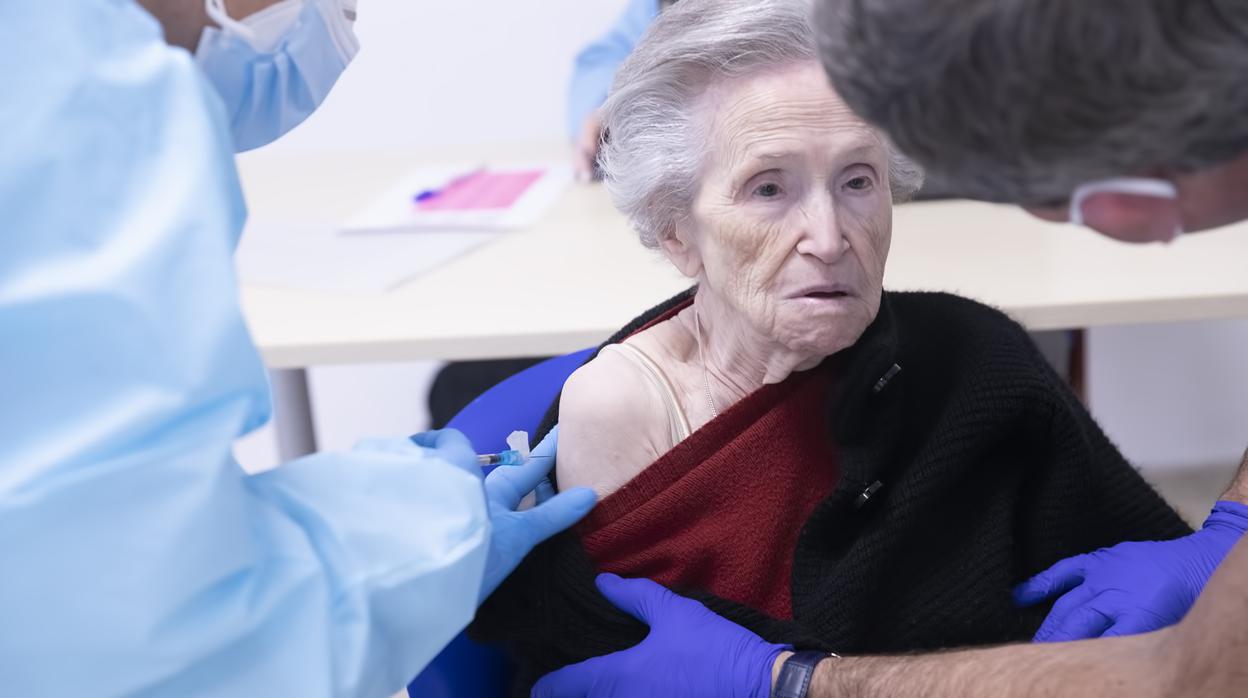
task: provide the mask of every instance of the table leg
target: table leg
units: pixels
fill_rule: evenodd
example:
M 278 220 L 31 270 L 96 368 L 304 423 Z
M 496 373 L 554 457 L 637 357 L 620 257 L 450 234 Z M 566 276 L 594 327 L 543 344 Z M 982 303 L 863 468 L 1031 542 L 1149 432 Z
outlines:
M 1087 334 L 1084 329 L 1043 331 L 1030 333 L 1033 341 L 1045 358 L 1085 404 L 1087 403 L 1086 366 L 1086 350 Z
M 1087 350 L 1087 333 L 1085 329 L 1080 329 L 1071 330 L 1071 340 L 1067 378 L 1074 392 L 1084 404 L 1088 405 L 1087 377 L 1086 372 Z
M 316 438 L 306 369 L 277 369 L 269 371 L 274 399 L 274 423 L 280 460 L 284 463 L 316 451 Z

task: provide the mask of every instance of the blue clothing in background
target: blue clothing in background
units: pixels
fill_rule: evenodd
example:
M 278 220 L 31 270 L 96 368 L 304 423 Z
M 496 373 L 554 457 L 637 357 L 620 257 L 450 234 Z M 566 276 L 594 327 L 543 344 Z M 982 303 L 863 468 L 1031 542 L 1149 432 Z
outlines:
M 314 455 L 260 475 L 247 475 L 232 457 L 231 442 L 269 419 L 270 400 L 265 371 L 240 312 L 232 256 L 245 216 L 227 120 L 218 96 L 186 52 L 166 45 L 159 25 L 131 0 L 39 0 L 0 3 L 0 210 L 3 214 L 0 266 L 0 693 L 16 696 L 385 696 L 400 688 L 465 625 L 475 611 L 490 531 L 480 479 L 401 438 L 348 453 Z
M 577 55 L 569 88 L 568 105 L 568 126 L 570 139 L 576 140 L 587 117 L 605 102 L 617 70 L 629 55 L 659 11 L 661 0 L 628 0 L 628 5 L 616 23 L 607 33 L 588 45 Z

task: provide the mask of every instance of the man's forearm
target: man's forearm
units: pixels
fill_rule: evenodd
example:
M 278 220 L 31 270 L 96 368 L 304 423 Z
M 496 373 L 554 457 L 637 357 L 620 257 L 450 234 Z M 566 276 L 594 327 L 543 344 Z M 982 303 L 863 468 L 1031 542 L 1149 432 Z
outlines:
M 1248 504 L 1248 451 L 1245 451 L 1243 459 L 1234 480 L 1220 499 Z
M 1248 539 L 1243 540 L 1228 554 L 1187 616 L 1177 626 L 1151 634 L 1067 643 L 1019 645 L 912 656 L 829 659 L 819 664 L 809 694 L 814 698 L 964 698 L 1007 696 L 1095 696 L 1105 698 L 1178 695 L 1239 696 L 1248 682 L 1248 554 Z
M 1163 637 L 1167 631 L 1140 636 L 1068 643 L 1018 645 L 900 657 L 850 657 L 826 660 L 818 666 L 809 694 L 813 698 L 978 698 L 1059 696 L 1101 698 L 1108 696 L 1150 697 L 1167 695 L 1168 677 L 1161 674 Z

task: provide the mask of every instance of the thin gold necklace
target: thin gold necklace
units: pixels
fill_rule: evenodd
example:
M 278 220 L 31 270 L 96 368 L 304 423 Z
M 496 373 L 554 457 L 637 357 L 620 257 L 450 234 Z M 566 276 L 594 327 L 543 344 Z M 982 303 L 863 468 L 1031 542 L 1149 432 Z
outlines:
M 699 312 L 695 303 L 694 307 L 696 339 L 703 376 L 703 381 L 705 392 L 712 415 L 712 419 L 717 418 L 719 413 L 716 404 L 712 395 L 709 383 L 709 374 L 702 344 Z

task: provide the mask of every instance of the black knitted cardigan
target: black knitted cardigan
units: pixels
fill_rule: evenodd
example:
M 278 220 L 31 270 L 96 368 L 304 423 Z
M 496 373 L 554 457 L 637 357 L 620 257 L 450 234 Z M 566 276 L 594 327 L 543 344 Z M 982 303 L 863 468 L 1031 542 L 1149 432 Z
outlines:
M 844 654 L 890 653 L 1029 640 L 1049 607 L 1021 610 L 1012 606 L 1011 587 L 1063 558 L 1127 540 L 1170 539 L 1191 530 L 1124 459 L 1018 324 L 992 308 L 948 294 L 885 292 L 878 317 L 854 346 L 836 355 L 838 381 L 829 398 L 829 428 L 841 453 L 841 477 L 834 491 L 814 510 L 799 534 L 791 580 L 793 620 L 781 620 L 697 589 L 676 589 L 771 641 Z M 540 545 L 481 609 L 469 632 L 475 639 L 501 643 L 518 662 L 517 693 L 524 695 L 539 676 L 565 665 L 632 646 L 645 637 L 647 627 L 612 606 L 594 587 L 595 567 L 571 530 Z M 617 342 L 689 297 L 693 288 L 643 314 L 607 342 Z M 557 401 L 538 436 L 545 435 L 557 413 Z

